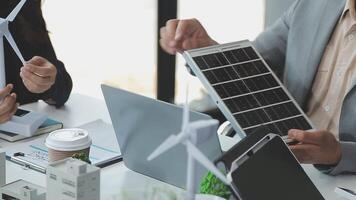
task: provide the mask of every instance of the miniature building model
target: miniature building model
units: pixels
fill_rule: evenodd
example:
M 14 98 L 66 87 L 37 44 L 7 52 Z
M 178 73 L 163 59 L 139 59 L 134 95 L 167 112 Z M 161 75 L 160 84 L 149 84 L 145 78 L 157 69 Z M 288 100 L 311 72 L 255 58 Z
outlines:
M 0 188 L 0 199 L 3 200 L 46 200 L 46 189 L 23 180 L 19 180 L 12 183 L 5 185 Z
M 100 169 L 94 166 L 88 164 L 82 161 L 77 160 L 72 158 L 67 159 L 50 164 L 47 169 L 47 199 L 50 200 L 100 200 Z
M 6 184 L 6 156 L 5 152 L 1 152 L 0 155 L 0 186 L 2 186 Z

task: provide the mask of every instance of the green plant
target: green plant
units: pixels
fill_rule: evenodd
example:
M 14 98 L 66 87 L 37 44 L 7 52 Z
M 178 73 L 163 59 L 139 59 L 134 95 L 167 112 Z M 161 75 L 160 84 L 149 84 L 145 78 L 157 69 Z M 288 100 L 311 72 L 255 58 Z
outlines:
M 228 186 L 224 184 L 221 180 L 216 177 L 213 173 L 209 172 L 203 179 L 200 186 L 200 193 L 203 194 L 208 194 L 218 196 L 227 199 L 229 199 L 231 195 L 231 192 Z
M 89 164 L 91 164 L 91 162 L 89 158 L 86 154 L 82 152 L 83 153 L 77 153 L 73 154 L 72 158 L 80 160 L 85 162 Z

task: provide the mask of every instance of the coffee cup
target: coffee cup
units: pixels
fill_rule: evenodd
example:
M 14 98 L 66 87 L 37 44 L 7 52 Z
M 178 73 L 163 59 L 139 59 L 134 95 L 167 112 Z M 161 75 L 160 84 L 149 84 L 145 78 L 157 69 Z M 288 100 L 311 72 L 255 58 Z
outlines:
M 75 154 L 79 154 L 83 153 L 89 157 L 90 148 L 92 141 L 89 135 L 88 131 L 81 129 L 73 128 L 75 129 L 63 129 L 51 132 L 46 139 L 45 144 L 48 149 L 49 161 L 50 163 L 70 157 L 71 157 Z

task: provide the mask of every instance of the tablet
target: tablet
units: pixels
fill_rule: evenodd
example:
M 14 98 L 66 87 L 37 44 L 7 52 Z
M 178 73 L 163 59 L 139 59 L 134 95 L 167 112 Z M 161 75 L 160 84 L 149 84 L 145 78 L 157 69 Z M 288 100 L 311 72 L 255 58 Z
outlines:
M 303 199 L 306 200 L 310 199 L 315 200 L 323 200 L 323 197 L 309 178 L 299 163 L 280 136 L 273 134 L 268 134 L 252 146 L 246 151 L 235 159 L 232 163 L 229 174 L 232 180 L 232 187 L 233 192 L 239 199 L 248 200 L 270 199 L 277 200 L 299 200 Z

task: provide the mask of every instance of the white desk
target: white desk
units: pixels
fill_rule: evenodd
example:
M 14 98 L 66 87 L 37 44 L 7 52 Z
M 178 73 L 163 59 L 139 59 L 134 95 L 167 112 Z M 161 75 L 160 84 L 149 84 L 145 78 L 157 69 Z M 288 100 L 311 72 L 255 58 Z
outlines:
M 76 127 L 81 125 L 98 119 L 102 119 L 107 122 L 111 122 L 104 101 L 90 97 L 85 96 L 78 94 L 73 94 L 70 98 L 65 107 L 58 110 L 42 102 L 30 104 L 23 107 L 23 108 L 45 113 L 52 118 L 63 122 L 65 127 Z M 138 191 L 157 186 L 158 187 L 165 187 L 166 190 L 173 190 L 177 193 L 181 194 L 182 190 L 147 177 L 134 172 L 128 169 L 121 162 L 108 167 L 107 167 L 102 170 L 101 181 L 101 200 L 112 200 L 119 199 L 120 194 L 134 190 Z M 334 192 L 334 188 L 337 186 L 356 187 L 356 176 L 344 176 L 332 177 L 321 173 L 315 169 L 310 165 L 304 165 L 305 169 L 310 177 L 326 199 L 344 199 L 337 196 Z M 7 183 L 19 179 L 23 179 L 37 184 L 42 186 L 46 186 L 46 179 L 45 175 L 32 170 L 24 169 L 20 166 L 11 162 L 7 162 Z M 2 141 L 0 145 L 5 146 L 10 144 Z

